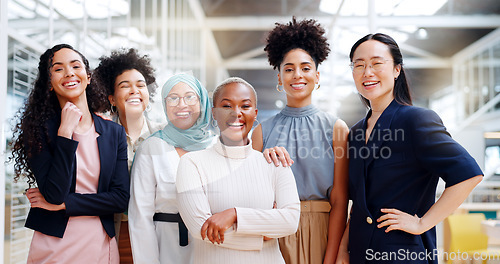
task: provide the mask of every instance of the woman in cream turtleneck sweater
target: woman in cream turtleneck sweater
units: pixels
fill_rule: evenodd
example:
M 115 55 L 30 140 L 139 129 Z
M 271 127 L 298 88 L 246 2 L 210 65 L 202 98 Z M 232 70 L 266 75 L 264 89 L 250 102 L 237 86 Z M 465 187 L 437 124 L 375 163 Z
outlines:
M 220 137 L 214 146 L 202 151 L 190 152 L 181 158 L 177 173 L 177 196 L 179 211 L 194 240 L 194 263 L 284 263 L 276 238 L 292 234 L 297 230 L 300 212 L 300 206 L 295 181 L 290 167 L 276 166 L 267 162 L 260 152 L 252 149 L 251 141 L 248 136 L 257 115 L 256 94 L 252 86 L 240 78 L 229 78 L 217 87 L 213 96 L 213 115 L 220 130 Z

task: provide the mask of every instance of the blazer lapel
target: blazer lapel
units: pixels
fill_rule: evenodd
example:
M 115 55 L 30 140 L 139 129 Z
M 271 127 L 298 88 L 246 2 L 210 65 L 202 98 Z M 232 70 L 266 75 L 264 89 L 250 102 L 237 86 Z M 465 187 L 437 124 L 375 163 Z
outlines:
M 349 162 L 349 170 L 350 194 L 351 198 L 358 207 L 366 213 L 364 214 L 370 215 L 366 205 L 365 182 L 366 176 L 366 167 L 364 159 L 366 157 L 367 153 L 365 145 L 366 118 L 360 122 L 360 124 L 351 128 L 349 144 L 348 148 L 349 152 L 355 151 L 349 154 L 350 161 Z
M 371 133 L 367 143 L 365 147 L 367 148 L 369 154 L 365 161 L 365 168 L 367 168 L 374 159 L 379 156 L 381 148 L 384 143 L 385 139 L 390 138 L 392 133 L 390 129 L 392 120 L 395 114 L 401 105 L 399 105 L 394 99 L 391 103 L 384 111 L 377 121 Z M 366 121 L 371 114 L 370 111 L 364 121 Z M 366 131 L 366 123 L 363 123 L 364 127 L 363 131 Z
M 98 192 L 101 192 L 104 185 L 103 183 L 104 179 L 103 179 L 102 175 L 106 175 L 108 174 L 103 174 L 106 163 L 103 159 L 103 157 L 105 157 L 109 156 L 107 153 L 107 149 L 105 146 L 106 142 L 104 142 L 106 139 L 100 135 L 104 132 L 103 131 L 102 121 L 97 115 L 93 114 L 92 114 L 94 122 L 95 129 L 96 131 L 99 135 L 97 138 L 97 142 L 99 154 L 100 162 L 100 168 L 98 184 L 98 189 L 97 187 Z

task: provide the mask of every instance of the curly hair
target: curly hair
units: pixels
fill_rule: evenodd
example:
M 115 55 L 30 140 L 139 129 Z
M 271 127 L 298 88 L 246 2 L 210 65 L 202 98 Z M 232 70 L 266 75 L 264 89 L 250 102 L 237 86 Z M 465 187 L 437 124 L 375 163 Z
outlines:
M 25 106 L 20 109 L 15 116 L 19 121 L 15 126 L 13 130 L 13 139 L 11 143 L 12 149 L 12 155 L 8 161 L 14 160 L 14 180 L 17 181 L 22 177 L 26 177 L 30 188 L 35 182 L 35 178 L 28 161 L 34 155 L 40 152 L 43 146 L 47 144 L 49 139 L 48 132 L 47 121 L 60 115 L 61 109 L 58 99 L 54 90 L 50 90 L 51 75 L 50 71 L 55 53 L 64 48 L 73 50 L 80 55 L 85 66 L 85 70 L 90 76 L 91 72 L 88 60 L 78 51 L 68 44 L 59 44 L 47 50 L 40 56 L 40 60 L 38 66 L 38 74 L 33 86 L 28 96 Z M 85 89 L 88 107 L 90 112 L 98 112 L 103 111 L 106 103 L 108 101 L 104 92 L 89 84 Z
M 298 48 L 305 50 L 313 59 L 316 67 L 327 58 L 330 51 L 329 45 L 325 36 L 322 36 L 326 33 L 324 29 L 315 19 L 304 20 L 297 22 L 295 16 L 289 23 L 285 24 L 276 23 L 276 27 L 270 31 L 266 40 L 266 45 L 264 49 L 267 52 L 268 60 L 273 69 L 280 69 L 280 65 L 287 53 L 291 50 Z
M 104 56 L 100 57 L 100 63 L 94 71 L 93 78 L 94 85 L 95 85 L 102 90 L 106 91 L 107 95 L 114 95 L 115 89 L 115 79 L 125 71 L 134 69 L 141 73 L 145 79 L 148 89 L 150 99 L 154 96 L 157 87 L 154 69 L 151 65 L 151 60 L 148 55 L 140 56 L 137 50 L 133 48 L 128 49 L 121 49 L 112 51 L 110 56 Z M 106 105 L 106 110 L 111 110 L 111 105 L 108 101 Z

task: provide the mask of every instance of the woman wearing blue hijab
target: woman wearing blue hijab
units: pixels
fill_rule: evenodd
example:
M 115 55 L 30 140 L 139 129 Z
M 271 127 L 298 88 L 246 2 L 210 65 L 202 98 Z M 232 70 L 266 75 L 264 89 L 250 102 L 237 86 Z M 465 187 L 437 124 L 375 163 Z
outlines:
M 189 241 L 187 229 L 178 213 L 175 187 L 177 167 L 181 156 L 188 152 L 205 149 L 214 142 L 214 137 L 209 128 L 211 117 L 211 108 L 209 98 L 206 90 L 194 76 L 187 74 L 177 74 L 170 78 L 164 85 L 161 93 L 163 106 L 168 123 L 163 129 L 155 133 L 142 143 L 135 156 L 131 171 L 131 198 L 129 204 L 129 225 L 133 258 L 136 263 L 192 263 L 192 247 Z

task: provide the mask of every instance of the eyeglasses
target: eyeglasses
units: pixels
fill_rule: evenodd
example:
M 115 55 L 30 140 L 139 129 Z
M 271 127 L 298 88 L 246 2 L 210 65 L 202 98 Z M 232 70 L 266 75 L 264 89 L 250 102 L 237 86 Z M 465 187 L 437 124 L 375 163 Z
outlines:
M 190 106 L 195 105 L 198 101 L 198 96 L 194 94 L 190 94 L 182 97 L 176 96 L 167 96 L 166 98 L 166 102 L 167 106 L 177 106 L 179 103 L 181 98 L 182 99 L 183 99 L 185 104 Z
M 393 60 L 379 59 L 372 59 L 369 65 L 368 65 L 372 70 L 374 72 L 379 72 L 383 70 L 385 66 L 387 61 L 391 61 Z M 354 62 L 351 62 L 350 66 L 354 74 L 360 74 L 364 72 L 367 66 L 367 62 L 360 60 L 358 60 Z

